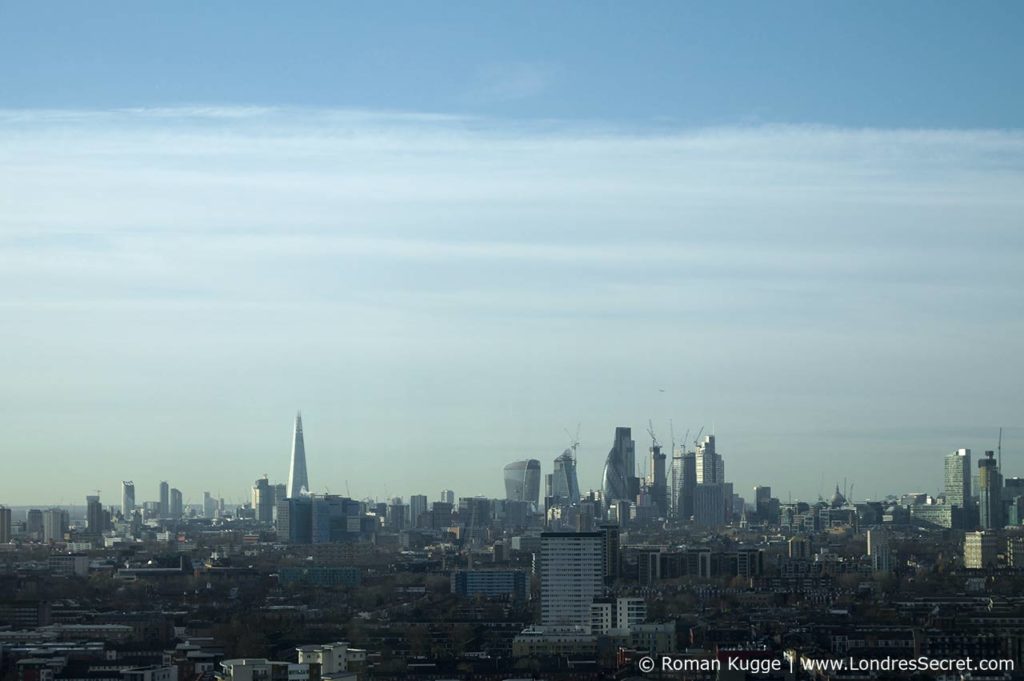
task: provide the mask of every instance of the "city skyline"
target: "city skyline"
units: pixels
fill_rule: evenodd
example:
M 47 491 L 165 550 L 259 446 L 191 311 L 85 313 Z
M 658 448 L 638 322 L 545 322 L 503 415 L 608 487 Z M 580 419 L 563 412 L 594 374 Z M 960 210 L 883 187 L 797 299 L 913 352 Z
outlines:
M 0 681 L 393 681 L 397 679 L 828 679 L 879 678 L 1024 680 L 1024 118 L 1024 2 L 912 2 L 543 0 L 356 3 L 47 1 L 0 1 L 0 628 Z
M 923 493 L 935 496 L 950 496 L 950 460 L 966 450 L 969 463 L 971 447 L 949 450 L 937 458 L 933 456 L 924 464 L 926 473 L 920 479 L 937 480 L 934 486 L 922 485 L 901 488 L 892 486 L 880 493 L 863 492 L 862 478 L 848 475 L 835 475 L 828 477 L 827 472 L 822 472 L 819 489 L 812 494 L 799 495 L 786 488 L 784 468 L 779 470 L 778 477 L 760 480 L 749 485 L 727 478 L 733 492 L 746 500 L 748 506 L 754 506 L 753 489 L 763 485 L 779 491 L 781 502 L 796 501 L 813 502 L 828 498 L 833 485 L 838 488 L 857 487 L 858 494 L 855 500 L 869 500 L 876 501 L 909 493 Z M 152 499 L 146 498 L 145 483 L 121 481 L 117 498 L 112 501 L 98 488 L 85 488 L 91 492 L 99 493 L 105 508 L 124 507 L 125 491 L 123 486 L 131 484 L 133 506 L 141 508 L 146 501 L 162 507 L 164 494 L 176 493 L 180 496 L 179 503 L 192 508 L 203 507 L 203 494 L 210 493 L 214 499 L 220 498 L 230 505 L 241 505 L 252 502 L 252 483 L 241 484 L 235 480 L 226 489 L 243 489 L 239 493 L 225 492 L 224 488 L 189 482 L 181 485 L 180 480 L 161 480 L 153 482 L 154 493 Z M 351 493 L 353 499 L 385 501 L 398 497 L 407 501 L 417 495 L 425 495 L 430 502 L 440 499 L 432 490 L 441 488 L 427 481 L 399 490 L 392 488 L 382 493 L 365 492 L 358 478 L 353 492 L 352 478 L 342 480 L 334 476 L 318 487 L 313 485 L 308 494 L 336 494 L 343 489 Z M 508 468 L 514 464 L 496 465 L 491 478 L 482 478 L 478 485 L 464 489 L 455 489 L 456 497 L 484 497 L 498 499 L 505 498 L 508 490 Z M 81 499 L 41 500 L 25 496 L 0 500 L 0 505 L 15 507 L 64 508 L 81 506 Z M 583 478 L 596 477 L 600 484 L 590 486 L 580 483 L 580 492 L 601 492 L 609 455 L 605 453 L 596 473 L 586 470 L 584 457 Z M 288 469 L 294 467 L 296 439 L 305 458 L 300 414 L 293 424 Z M 539 485 L 541 480 L 553 472 L 554 461 L 571 453 L 568 449 L 546 461 L 540 460 L 539 480 L 533 481 Z M 710 436 L 704 436 L 699 443 L 695 441 L 684 445 L 681 439 L 675 441 L 679 452 L 699 453 Z M 645 461 L 634 460 L 635 484 L 645 484 L 649 472 L 644 469 Z M 1019 477 L 1024 466 L 1014 466 L 1012 459 L 1008 468 L 1000 467 L 1000 479 Z M 289 474 L 278 477 L 265 471 L 259 475 L 268 477 L 271 485 L 288 488 Z M 666 485 L 672 485 L 669 468 L 671 464 L 671 442 L 661 442 L 666 455 Z M 618 426 L 613 429 L 614 436 L 607 438 L 613 452 L 621 429 L 629 430 L 630 426 Z M 978 470 L 969 466 L 970 476 L 965 483 L 969 486 L 977 482 Z M 996 445 L 972 450 L 977 452 L 996 451 Z M 712 452 L 716 449 L 717 438 L 710 433 Z M 189 481 L 194 479 L 183 470 L 179 478 Z M 720 465 L 723 457 L 717 451 L 715 455 Z M 1006 428 L 1001 442 L 1006 443 Z M 638 441 L 633 440 L 639 448 L 644 442 Z M 439 478 L 439 482 L 446 483 L 449 479 Z M 737 477 L 744 478 L 741 468 Z M 977 489 L 971 494 L 977 499 Z M 179 491 L 178 487 L 185 487 L 185 491 Z M 958 484 L 965 484 L 961 477 Z

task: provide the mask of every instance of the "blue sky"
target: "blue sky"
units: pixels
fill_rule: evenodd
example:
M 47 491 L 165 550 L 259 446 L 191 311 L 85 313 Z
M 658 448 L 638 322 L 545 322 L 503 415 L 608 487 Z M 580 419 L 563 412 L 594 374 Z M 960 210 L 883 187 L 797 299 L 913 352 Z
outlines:
M 301 9 L 271 3 L 77 4 L 0 3 L 0 330 L 0 451 L 7 453 L 0 503 L 76 502 L 96 488 L 112 500 L 120 478 L 134 478 L 144 499 L 166 478 L 197 500 L 206 488 L 237 500 L 261 473 L 284 480 L 292 413 L 303 409 L 312 487 L 368 495 L 501 494 L 500 465 L 529 455 L 549 465 L 567 443 L 563 428 L 582 422 L 581 486 L 594 487 L 615 425 L 632 425 L 640 449 L 649 417 L 662 436 L 713 424 L 737 490 L 770 483 L 779 495 L 809 498 L 839 477 L 855 481 L 859 495 L 939 489 L 943 454 L 958 447 L 991 448 L 1001 424 L 1007 453 L 1021 447 L 1024 215 L 1020 5 L 755 3 L 595 3 L 320 5 Z M 57 462 L 64 474 L 39 480 L 38 461 Z M 1024 474 L 1009 455 L 1007 474 Z
M 756 122 L 915 127 L 1017 127 L 1024 112 L 1022 88 L 1024 10 L 1019 3 L 881 2 L 835 3 L 806 2 L 636 3 L 584 2 L 309 3 L 300 9 L 275 2 L 215 3 L 189 1 L 170 3 L 88 2 L 16 3 L 0 2 L 0 97 L 8 107 L 96 107 L 231 103 L 453 112 L 493 116 L 624 121 L 647 125 L 717 125 Z

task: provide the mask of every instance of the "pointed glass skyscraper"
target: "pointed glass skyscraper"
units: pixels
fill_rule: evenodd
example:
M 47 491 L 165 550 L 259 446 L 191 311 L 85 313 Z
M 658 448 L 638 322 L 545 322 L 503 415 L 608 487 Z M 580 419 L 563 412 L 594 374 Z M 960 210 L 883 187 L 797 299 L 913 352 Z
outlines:
M 631 429 L 627 427 L 617 427 L 615 431 L 615 440 L 606 460 L 603 477 L 603 491 L 605 504 L 610 504 L 615 501 L 622 500 L 635 501 L 638 489 L 630 489 L 639 486 L 635 474 L 635 444 L 631 437 Z
M 302 427 L 301 412 L 296 417 L 293 436 L 293 440 L 287 494 L 287 498 L 298 498 L 309 494 L 309 489 Z

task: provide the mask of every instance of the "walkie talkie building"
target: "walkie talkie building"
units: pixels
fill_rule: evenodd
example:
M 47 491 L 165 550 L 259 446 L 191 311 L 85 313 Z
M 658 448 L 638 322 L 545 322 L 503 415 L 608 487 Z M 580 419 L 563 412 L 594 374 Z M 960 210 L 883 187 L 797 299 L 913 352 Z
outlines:
M 539 460 L 533 459 L 512 462 L 504 467 L 504 480 L 506 492 L 506 498 L 510 500 L 531 502 L 535 505 L 539 503 L 540 483 L 541 473 Z

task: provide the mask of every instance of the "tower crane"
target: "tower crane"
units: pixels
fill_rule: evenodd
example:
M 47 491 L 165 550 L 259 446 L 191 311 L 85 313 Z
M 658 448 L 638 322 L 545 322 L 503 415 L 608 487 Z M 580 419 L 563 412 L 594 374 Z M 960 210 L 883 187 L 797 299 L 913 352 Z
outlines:
M 577 459 L 577 449 L 580 444 L 579 438 L 581 425 L 579 422 L 574 436 L 567 428 L 563 429 L 570 439 L 570 449 L 572 452 L 573 463 L 575 464 Z
M 651 438 L 652 442 L 652 448 L 661 446 L 657 439 L 653 427 L 653 422 L 649 418 L 649 422 L 647 431 Z

